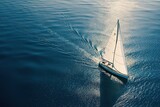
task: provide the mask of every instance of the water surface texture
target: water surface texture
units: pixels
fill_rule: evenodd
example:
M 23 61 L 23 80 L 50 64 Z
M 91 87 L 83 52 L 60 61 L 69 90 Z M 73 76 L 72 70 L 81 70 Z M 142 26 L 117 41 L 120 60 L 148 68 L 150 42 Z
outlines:
M 0 0 L 0 106 L 3 107 L 108 107 L 112 106 L 119 107 L 159 107 L 160 91 L 160 31 L 160 0 L 107 0 Z M 108 76 L 101 72 L 98 63 L 100 60 L 100 56 L 99 51 L 106 46 L 107 41 L 116 23 L 117 19 L 120 19 L 121 28 L 124 44 L 125 53 L 129 76 L 129 81 L 124 85 L 117 79 L 112 76 Z

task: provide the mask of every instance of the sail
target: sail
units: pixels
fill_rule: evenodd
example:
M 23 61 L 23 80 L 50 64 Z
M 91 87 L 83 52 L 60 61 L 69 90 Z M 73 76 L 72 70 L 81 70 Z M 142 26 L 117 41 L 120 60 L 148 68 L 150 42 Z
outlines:
M 113 62 L 114 53 L 115 49 L 116 39 L 117 35 L 116 37 L 117 33 L 117 24 L 113 31 L 109 39 L 106 47 L 105 48 L 105 55 L 104 53 L 103 58 L 110 62 Z
M 114 64 L 115 69 L 122 73 L 126 75 L 128 75 L 128 72 L 127 71 L 125 59 L 123 46 L 122 41 L 120 30 L 120 26 L 119 25 L 118 33 L 118 37 L 117 44 L 115 52 L 114 61 L 113 66 Z
M 116 26 L 113 31 L 112 34 L 109 39 L 107 45 L 105 49 L 105 55 L 104 53 L 103 58 L 112 63 L 113 63 L 114 69 L 118 70 L 117 71 L 126 75 L 128 74 L 125 61 L 124 52 L 123 47 L 122 40 L 120 32 L 120 28 L 119 21 L 118 21 Z

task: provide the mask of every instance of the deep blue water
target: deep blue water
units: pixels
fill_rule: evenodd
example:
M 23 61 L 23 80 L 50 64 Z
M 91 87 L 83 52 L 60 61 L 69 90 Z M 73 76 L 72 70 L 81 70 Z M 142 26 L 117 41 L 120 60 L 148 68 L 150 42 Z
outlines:
M 0 106 L 3 107 L 108 107 L 112 106 L 119 107 L 159 107 L 160 105 L 160 57 L 160 0 L 152 0 L 148 1 L 142 0 L 74 0 L 0 0 Z M 129 73 L 129 79 L 127 84 L 122 84 L 119 80 L 112 76 L 110 77 L 100 72 L 98 65 L 100 58 L 99 52 L 106 44 L 108 38 L 115 25 L 117 19 L 120 19 L 122 35 L 124 40 L 124 44 L 126 60 Z

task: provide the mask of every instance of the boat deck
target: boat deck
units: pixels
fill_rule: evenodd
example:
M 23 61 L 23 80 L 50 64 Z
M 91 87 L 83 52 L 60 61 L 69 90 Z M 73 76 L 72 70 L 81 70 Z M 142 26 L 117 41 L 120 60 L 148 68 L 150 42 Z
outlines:
M 102 61 L 99 63 L 101 67 L 109 72 L 114 75 L 125 78 L 126 80 L 128 77 L 128 75 L 126 75 L 118 71 L 117 70 L 117 69 L 113 67 L 112 63 L 111 63 L 107 61 Z

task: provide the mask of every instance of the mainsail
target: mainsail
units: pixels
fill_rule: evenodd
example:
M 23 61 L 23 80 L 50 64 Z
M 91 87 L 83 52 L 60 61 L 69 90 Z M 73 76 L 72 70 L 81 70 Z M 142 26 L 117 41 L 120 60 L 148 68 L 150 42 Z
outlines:
M 103 56 L 104 59 L 108 61 L 113 65 L 113 69 L 115 69 L 117 71 L 126 75 L 128 75 L 127 68 L 126 69 L 126 64 L 125 60 L 123 47 L 121 35 L 120 30 L 120 26 L 119 21 L 118 19 L 116 26 L 113 31 L 112 34 L 109 39 L 107 45 L 105 49 L 105 54 Z

